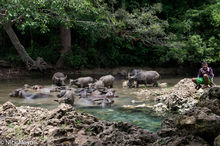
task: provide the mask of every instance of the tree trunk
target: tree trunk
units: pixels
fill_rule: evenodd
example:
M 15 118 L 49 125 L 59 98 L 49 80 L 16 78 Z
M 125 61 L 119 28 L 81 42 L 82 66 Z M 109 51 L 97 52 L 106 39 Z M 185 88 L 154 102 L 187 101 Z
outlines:
M 8 24 L 4 24 L 3 26 L 9 37 L 12 43 L 16 49 L 19 55 L 20 55 L 28 70 L 36 69 L 41 71 L 45 70 L 49 68 L 50 68 L 52 67 L 48 65 L 43 59 L 44 58 L 38 57 L 35 62 L 30 56 L 29 56 L 24 47 L 19 40 L 12 27 L 10 23 L 6 23 Z
M 60 37 L 62 46 L 60 58 L 58 60 L 56 64 L 56 67 L 59 68 L 63 67 L 64 63 L 64 55 L 69 52 L 70 54 L 71 52 L 71 32 L 70 28 L 66 29 L 65 26 L 61 26 L 60 29 Z
M 126 10 L 126 4 L 125 0 L 122 0 L 122 9 Z
M 7 24 L 3 25 L 3 26 L 9 37 L 12 43 L 16 49 L 18 53 L 21 57 L 23 61 L 27 66 L 34 65 L 35 61 L 28 55 L 25 49 L 21 43 L 20 42 L 11 25 L 12 24 Z

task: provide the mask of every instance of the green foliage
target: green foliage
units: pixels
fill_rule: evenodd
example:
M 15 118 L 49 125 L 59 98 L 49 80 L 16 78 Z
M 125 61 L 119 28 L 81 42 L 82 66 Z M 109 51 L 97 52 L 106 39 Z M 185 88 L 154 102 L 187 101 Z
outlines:
M 12 21 L 15 23 L 14 28 L 20 39 L 26 48 L 29 55 L 34 59 L 39 56 L 44 58 L 48 63 L 55 64 L 59 57 L 61 46 L 59 35 L 59 29 L 60 25 L 64 25 L 72 30 L 72 54 L 69 53 L 65 54 L 65 60 L 67 65 L 74 68 L 110 67 L 121 66 L 170 66 L 182 64 L 196 64 L 202 61 L 206 61 L 210 63 L 216 63 L 220 62 L 220 3 L 216 0 L 206 0 L 202 1 L 194 0 L 187 0 L 183 1 L 173 0 L 159 0 L 155 1 L 151 0 L 146 1 L 130 0 L 101 0 L 97 1 L 83 0 L 64 1 L 56 0 L 51 1 L 49 0 L 7 0 L 9 1 L 0 0 L 0 22 L 4 24 Z M 15 62 L 22 62 L 17 56 L 4 32 L 2 27 L 0 27 L 0 58 Z M 38 33 L 42 32 L 46 34 Z
M 220 52 L 219 47 L 220 43 L 219 38 L 220 29 L 219 25 L 220 3 L 213 3 L 206 5 L 201 5 L 193 9 L 189 9 L 183 12 L 174 18 L 170 18 L 170 26 L 169 30 L 175 32 L 175 40 L 171 44 L 172 48 L 171 46 L 168 50 L 167 56 L 167 60 L 175 60 L 180 63 L 184 63 L 189 62 L 194 64 L 198 63 L 202 61 L 206 61 L 210 63 L 219 62 L 219 56 Z
M 71 67 L 78 68 L 82 68 L 86 66 L 88 59 L 86 55 L 86 51 L 83 51 L 85 50 L 79 48 L 78 46 L 74 46 L 74 50 L 73 55 L 71 54 L 67 54 L 66 53 L 65 58 L 67 62 Z
M 33 58 L 36 59 L 37 57 L 41 57 L 45 59 L 48 63 L 54 63 L 52 64 L 56 63 L 56 59 L 57 60 L 59 56 L 58 51 L 59 48 L 61 48 L 59 44 L 51 44 L 49 43 L 48 45 L 44 46 L 40 46 L 40 44 L 35 43 L 31 44 L 34 46 L 31 47 L 26 49 L 28 54 Z
M 168 38 L 167 33 L 166 35 L 165 30 L 168 26 L 168 22 L 163 20 L 159 19 L 156 14 L 162 11 L 162 5 L 158 3 L 152 6 L 144 7 L 140 9 L 136 9 L 131 13 L 127 12 L 126 10 L 122 9 L 117 10 L 115 15 L 118 22 L 116 26 L 121 34 L 122 37 L 132 39 L 138 41 L 142 41 L 144 44 L 152 46 L 158 45 L 157 46 L 165 45 Z

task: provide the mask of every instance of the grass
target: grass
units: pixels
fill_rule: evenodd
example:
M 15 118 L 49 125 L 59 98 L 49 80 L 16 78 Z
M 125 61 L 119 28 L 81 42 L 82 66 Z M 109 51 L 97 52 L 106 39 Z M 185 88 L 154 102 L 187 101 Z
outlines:
M 93 128 L 88 128 L 90 129 L 87 129 L 88 132 L 93 132 Z
M 16 136 L 20 139 L 22 139 L 24 136 L 24 134 L 20 126 L 16 128 L 15 131 Z
M 28 124 L 28 127 L 31 123 L 32 122 L 28 120 L 26 123 L 27 126 Z
M 16 126 L 14 124 L 10 123 L 6 125 L 10 128 L 14 128 Z
M 75 121 L 76 125 L 76 126 L 80 126 L 82 124 L 81 120 L 77 120 Z

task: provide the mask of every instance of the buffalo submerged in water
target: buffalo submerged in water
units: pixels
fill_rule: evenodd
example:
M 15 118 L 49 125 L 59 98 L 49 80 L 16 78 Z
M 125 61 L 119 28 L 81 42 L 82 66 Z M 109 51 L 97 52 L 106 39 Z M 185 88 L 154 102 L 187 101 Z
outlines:
M 93 78 L 89 77 L 82 77 L 75 80 L 70 79 L 70 83 L 69 86 L 65 86 L 65 81 L 67 77 L 62 73 L 58 72 L 53 75 L 52 79 L 53 85 L 58 85 L 47 88 L 43 88 L 43 87 L 38 85 L 30 86 L 26 84 L 25 83 L 24 88 L 20 88 L 15 90 L 8 95 L 11 97 L 17 97 L 27 99 L 48 98 L 54 96 L 50 93 L 53 92 L 59 92 L 57 95 L 58 99 L 55 99 L 59 104 L 64 103 L 72 105 L 77 105 L 83 107 L 97 106 L 100 107 L 109 107 L 114 103 L 114 99 L 112 98 L 119 97 L 115 94 L 115 90 L 106 88 L 105 86 L 109 87 L 113 87 L 114 77 L 111 75 L 107 75 L 102 77 L 94 83 L 91 82 L 93 82 Z M 84 87 L 78 89 L 72 88 L 72 85 L 76 85 L 79 87 Z M 91 87 L 88 87 L 90 83 Z M 79 97 L 77 101 L 77 96 Z
M 28 99 L 32 99 L 43 98 L 47 98 L 53 96 L 51 95 L 46 93 L 36 92 L 30 92 L 29 90 L 25 89 L 17 89 L 15 90 L 11 93 L 8 95 L 11 97 L 16 97 Z
M 115 90 L 111 89 L 106 89 L 105 87 L 103 91 L 96 90 L 90 91 L 92 90 L 88 88 L 83 90 L 77 92 L 77 94 L 81 97 L 76 101 L 76 105 L 80 106 L 81 107 L 92 107 L 96 106 L 101 107 L 109 107 L 114 103 L 114 99 L 112 98 L 119 97 L 115 94 Z

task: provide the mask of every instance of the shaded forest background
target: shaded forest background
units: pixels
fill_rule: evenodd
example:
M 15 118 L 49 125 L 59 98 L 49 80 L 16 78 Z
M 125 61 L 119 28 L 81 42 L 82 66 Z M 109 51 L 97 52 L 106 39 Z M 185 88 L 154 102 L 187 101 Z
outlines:
M 30 57 L 34 59 L 41 57 L 48 63 L 54 66 L 65 67 L 70 67 L 75 69 L 84 68 L 131 66 L 170 67 L 198 65 L 202 61 L 206 61 L 216 67 L 220 62 L 220 1 L 216 0 L 121 0 L 105 0 L 100 3 L 100 7 L 90 2 L 86 7 L 91 7 L 92 12 L 84 10 L 80 7 L 79 9 L 69 9 L 65 10 L 67 15 L 72 15 L 72 13 L 78 13 L 73 17 L 67 17 L 72 21 L 61 23 L 57 18 L 46 19 L 47 23 L 32 24 L 33 20 L 19 22 L 12 25 L 15 32 Z M 1 24 L 0 29 L 0 59 L 8 61 L 15 65 L 24 66 L 21 58 L 14 47 L 5 30 Z M 70 49 L 62 52 L 65 47 L 62 42 L 66 40 L 61 39 L 67 35 L 71 35 L 71 43 Z M 60 57 L 64 60 L 58 65 Z M 5 5 L 0 5 L 2 10 Z M 71 30 L 66 33 L 65 30 Z M 111 22 L 108 22 L 109 18 Z

